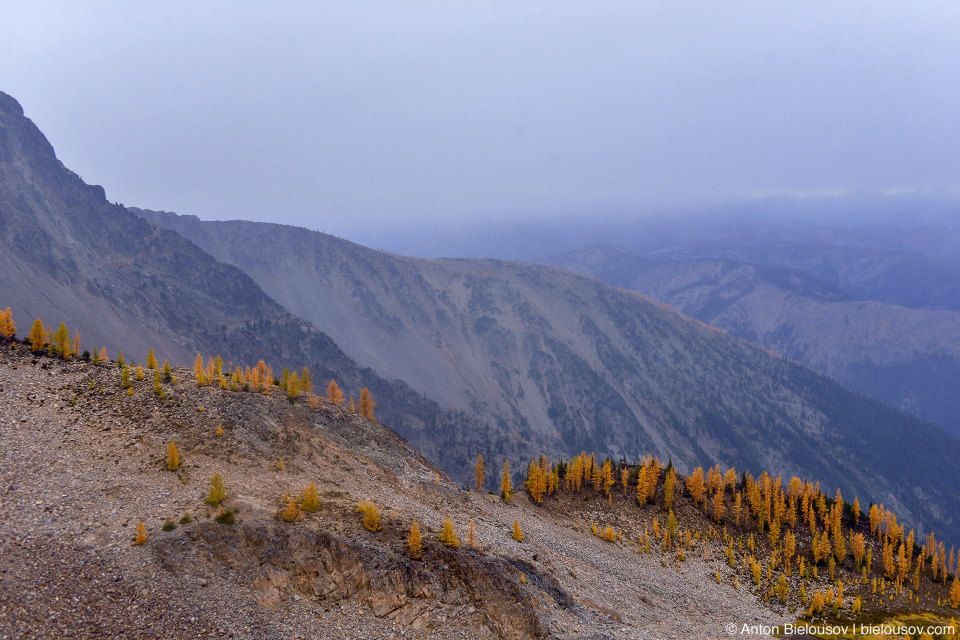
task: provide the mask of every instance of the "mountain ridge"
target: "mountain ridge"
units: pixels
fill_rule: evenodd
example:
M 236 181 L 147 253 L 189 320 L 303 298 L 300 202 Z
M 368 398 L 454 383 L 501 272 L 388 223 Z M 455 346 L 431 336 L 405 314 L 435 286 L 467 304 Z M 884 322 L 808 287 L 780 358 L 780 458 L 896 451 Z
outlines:
M 674 307 L 685 314 L 725 330 L 830 375 L 848 387 L 960 434 L 960 402 L 950 390 L 960 384 L 960 312 L 918 308 L 859 298 L 794 269 L 766 267 L 733 260 L 702 258 L 679 261 L 652 261 L 620 248 L 600 246 L 543 259 L 545 263 L 596 276 L 608 283 L 636 291 Z
M 467 401 L 467 409 L 489 424 L 499 419 L 502 431 L 536 443 L 546 452 L 596 450 L 615 459 L 652 450 L 686 470 L 710 460 L 753 469 L 773 466 L 790 471 L 816 467 L 825 481 L 844 483 L 843 475 L 857 479 L 855 493 L 877 493 L 876 480 L 867 480 L 878 468 L 892 469 L 882 450 L 902 447 L 908 430 L 953 447 L 955 438 L 844 390 L 821 375 L 777 358 L 634 294 L 607 287 L 597 280 L 543 266 L 473 259 L 415 259 L 377 251 L 313 231 L 273 224 L 234 221 L 205 222 L 193 217 L 138 210 L 152 222 L 178 230 L 220 259 L 246 270 L 266 290 L 335 337 L 354 357 L 415 383 L 417 389 L 445 403 Z M 468 469 L 470 444 L 477 450 L 491 449 L 498 460 L 497 441 L 467 433 L 467 442 L 445 442 L 446 455 Z M 416 356 L 420 366 L 445 372 L 433 388 L 428 378 L 402 373 L 406 362 Z M 456 387 L 463 379 L 473 381 L 446 398 L 443 386 Z M 295 299 L 281 284 L 300 282 Z M 419 448 L 418 434 L 403 432 Z M 937 486 L 932 475 L 919 484 Z

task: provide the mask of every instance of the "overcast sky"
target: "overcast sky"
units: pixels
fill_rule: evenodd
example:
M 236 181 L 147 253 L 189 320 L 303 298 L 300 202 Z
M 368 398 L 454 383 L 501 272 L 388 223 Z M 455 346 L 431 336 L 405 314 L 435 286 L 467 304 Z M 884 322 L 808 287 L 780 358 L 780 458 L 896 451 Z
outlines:
M 405 2 L 228 2 L 6 3 L 0 23 L 0 89 L 14 96 L 52 142 L 62 161 L 90 183 L 102 184 L 112 201 L 215 219 L 238 218 L 287 222 L 352 236 L 408 223 L 630 208 L 642 210 L 778 193 L 829 194 L 858 190 L 950 192 L 960 185 L 960 2 L 770 2 L 533 2 Z

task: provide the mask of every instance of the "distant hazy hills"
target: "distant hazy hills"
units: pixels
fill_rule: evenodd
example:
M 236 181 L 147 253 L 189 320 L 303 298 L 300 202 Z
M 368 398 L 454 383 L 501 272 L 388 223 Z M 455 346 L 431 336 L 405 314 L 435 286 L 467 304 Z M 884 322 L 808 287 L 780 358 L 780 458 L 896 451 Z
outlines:
M 912 307 L 859 298 L 838 288 L 841 284 L 861 293 L 894 286 L 881 276 L 905 259 L 902 254 L 865 251 L 830 250 L 835 276 L 830 284 L 799 270 L 747 264 L 731 260 L 703 259 L 652 261 L 613 246 L 599 246 L 548 258 L 550 264 L 595 276 L 608 283 L 635 290 L 677 308 L 681 312 L 823 371 L 855 390 L 862 391 L 886 403 L 960 433 L 960 327 L 960 312 Z M 861 269 L 852 268 L 855 255 L 860 255 Z M 821 255 L 814 265 L 828 264 L 827 258 Z M 778 261 L 792 263 L 787 257 L 781 256 Z
M 478 451 L 497 465 L 507 455 L 516 463 L 540 452 L 567 456 L 582 449 L 631 460 L 652 451 L 686 468 L 715 462 L 753 470 L 772 468 L 841 486 L 845 495 L 883 502 L 901 514 L 960 536 L 951 514 L 960 509 L 960 441 L 941 430 L 844 389 L 831 380 L 680 315 L 638 295 L 607 286 L 596 279 L 548 267 L 479 260 L 419 260 L 388 254 L 299 228 L 241 222 L 203 223 L 194 218 L 131 210 L 106 202 L 102 189 L 88 186 L 56 160 L 52 148 L 11 98 L 0 93 L 0 302 L 13 307 L 22 336 L 34 316 L 80 328 L 84 343 L 125 349 L 139 359 L 148 345 L 175 360 L 191 358 L 195 349 L 250 365 L 262 356 L 276 366 L 311 366 L 320 381 L 335 375 L 352 394 L 362 385 L 370 387 L 379 403 L 378 415 L 428 457 L 463 479 Z
M 425 433 L 402 431 L 417 447 L 450 467 L 467 466 L 474 451 L 487 449 L 496 454 L 511 441 L 490 437 L 498 432 L 562 455 L 583 449 L 630 459 L 652 450 L 688 469 L 709 460 L 754 469 L 775 466 L 844 486 L 844 491 L 873 496 L 885 494 L 919 509 L 923 501 L 902 487 L 921 484 L 938 493 L 948 491 L 919 448 L 908 446 L 915 439 L 942 442 L 959 453 L 956 438 L 843 389 L 832 380 L 768 354 L 751 345 L 694 322 L 637 295 L 601 284 L 598 280 L 547 267 L 488 260 L 414 259 L 376 251 L 326 235 L 288 226 L 246 222 L 204 222 L 192 216 L 139 211 L 149 221 L 176 230 L 222 260 L 245 270 L 274 298 L 330 335 L 353 357 L 389 377 L 403 378 L 429 397 L 466 409 L 492 428 L 437 445 Z M 960 465 L 946 456 L 940 469 L 953 475 Z M 911 463 L 895 462 L 903 455 L 915 456 Z

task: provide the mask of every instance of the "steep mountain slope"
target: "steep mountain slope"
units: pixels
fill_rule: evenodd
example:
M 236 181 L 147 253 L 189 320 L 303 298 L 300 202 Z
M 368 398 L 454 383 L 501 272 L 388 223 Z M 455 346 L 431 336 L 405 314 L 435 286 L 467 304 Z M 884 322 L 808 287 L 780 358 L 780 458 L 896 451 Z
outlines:
M 646 468 L 642 477 L 651 499 L 640 505 L 635 498 L 640 468 L 626 466 L 609 498 L 592 486 L 559 488 L 537 502 L 519 489 L 511 500 L 459 490 L 390 430 L 322 399 L 301 398 L 290 404 L 281 393 L 245 393 L 192 384 L 188 368 L 174 371 L 180 382 L 162 383 L 164 398 L 155 394 L 151 380 L 137 381 L 125 392 L 118 367 L 32 354 L 27 347 L 0 340 L 0 577 L 0 636 L 11 638 L 119 637 L 128 638 L 415 638 L 437 640 L 548 638 L 729 638 L 728 626 L 784 624 L 798 619 L 817 596 L 838 585 L 825 568 L 812 576 L 812 537 L 802 519 L 782 522 L 795 532 L 793 552 L 773 551 L 753 511 L 714 522 L 718 502 L 733 512 L 735 491 L 748 491 L 743 482 L 716 492 L 707 513 L 684 490 L 687 479 L 679 477 L 671 506 L 665 505 L 667 470 Z M 853 550 L 838 554 L 837 576 L 845 582 L 846 599 L 835 614 L 847 622 L 887 620 L 891 611 L 948 617 L 948 585 L 935 581 L 929 567 L 918 573 L 919 588 L 877 595 L 862 581 Z M 868 577 L 883 576 L 882 545 L 870 533 L 865 515 L 856 523 L 849 511 L 839 514 L 840 527 L 863 534 L 874 558 Z M 448 517 L 459 537 L 459 547 L 442 545 L 438 537 Z M 357 503 L 370 501 L 378 510 L 380 522 L 363 524 Z M 746 561 L 755 558 L 772 572 L 754 584 Z M 421 534 L 421 558 L 409 552 L 408 536 L 415 521 Z M 214 500 L 210 490 L 213 474 L 221 476 L 226 495 Z M 671 513 L 680 527 L 671 544 L 665 538 Z M 307 504 L 305 488 L 316 485 L 314 509 Z M 167 451 L 172 441 L 180 458 L 171 467 Z M 747 543 L 727 547 L 726 533 Z M 863 619 L 852 607 L 860 596 Z M 908 555 L 917 564 L 919 548 Z
M 122 348 L 128 357 L 143 361 L 149 348 L 176 364 L 187 364 L 199 350 L 206 356 L 221 354 L 225 361 L 253 365 L 262 357 L 277 369 L 311 367 L 318 382 L 335 377 L 347 393 L 356 397 L 363 386 L 369 387 L 379 404 L 377 415 L 400 428 L 454 436 L 460 429 L 479 430 L 474 420 L 463 414 L 445 410 L 399 381 L 384 379 L 348 358 L 329 337 L 275 303 L 247 274 L 215 259 L 178 234 L 151 225 L 125 208 L 107 202 L 102 188 L 87 185 L 58 161 L 50 144 L 12 98 L 0 92 L 0 304 L 11 307 L 21 335 L 26 335 L 34 318 L 41 317 L 47 324 L 65 321 L 72 331 L 79 328 L 84 347 L 106 346 L 113 355 Z
M 545 267 L 495 261 L 410 259 L 372 250 L 319 233 L 278 225 L 243 222 L 202 222 L 194 217 L 141 211 L 150 221 L 176 230 L 222 260 L 243 268 L 270 294 L 326 331 L 357 359 L 370 363 L 385 375 L 408 378 L 425 394 L 462 407 L 548 453 L 568 456 L 583 449 L 632 460 L 649 451 L 673 459 L 683 470 L 716 461 L 741 468 L 775 468 L 839 485 L 847 493 L 886 503 L 929 523 L 952 520 L 946 513 L 927 510 L 933 495 L 953 504 L 951 485 L 960 478 L 959 442 L 939 429 L 903 415 L 843 389 L 829 379 L 679 315 L 637 295 L 603 285 L 595 279 Z M 416 431 L 401 431 L 416 447 L 453 468 L 467 469 L 476 450 L 491 452 L 498 461 L 508 440 L 468 431 L 438 447 Z M 904 445 L 911 440 L 942 443 L 943 448 L 932 454 Z
M 912 308 L 868 300 L 856 300 L 830 285 L 795 270 L 762 267 L 724 260 L 649 261 L 617 247 L 600 246 L 547 258 L 545 263 L 602 278 L 605 282 L 643 293 L 688 315 L 820 370 L 855 390 L 866 393 L 892 406 L 960 434 L 960 399 L 954 391 L 960 387 L 960 312 Z

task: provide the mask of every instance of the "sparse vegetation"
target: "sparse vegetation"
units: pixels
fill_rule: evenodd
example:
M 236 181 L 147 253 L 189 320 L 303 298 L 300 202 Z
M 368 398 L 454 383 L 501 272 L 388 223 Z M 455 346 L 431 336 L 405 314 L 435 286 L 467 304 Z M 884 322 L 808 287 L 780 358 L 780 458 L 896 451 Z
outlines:
M 373 503 L 368 501 L 360 501 L 360 502 L 356 510 L 363 514 L 362 524 L 367 531 L 375 532 L 381 530 L 380 521 L 380 516 L 379 511 Z
M 219 473 L 215 473 L 210 480 L 210 487 L 208 495 L 205 501 L 207 504 L 218 505 L 227 498 L 227 493 L 222 478 Z
M 439 537 L 440 542 L 444 544 L 445 546 L 455 548 L 459 547 L 459 540 L 455 532 L 453 523 L 450 518 L 445 518 L 441 534 Z
M 281 511 L 280 516 L 286 523 L 294 522 L 302 518 L 300 510 L 293 498 L 289 498 L 287 502 L 286 508 Z
M 319 510 L 319 495 L 317 487 L 315 483 L 312 483 L 303 490 L 301 507 L 305 512 L 314 513 Z
M 174 442 L 170 441 L 167 448 L 167 468 L 171 471 L 176 471 L 180 465 L 180 460 L 178 450 Z

